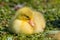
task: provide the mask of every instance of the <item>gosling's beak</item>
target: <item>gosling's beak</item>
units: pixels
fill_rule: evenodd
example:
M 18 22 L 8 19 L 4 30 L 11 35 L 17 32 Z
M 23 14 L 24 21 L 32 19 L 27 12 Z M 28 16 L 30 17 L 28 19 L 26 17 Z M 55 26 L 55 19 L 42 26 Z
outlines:
M 29 20 L 28 24 L 29 23 L 33 28 L 35 25 L 34 23 L 33 20 Z

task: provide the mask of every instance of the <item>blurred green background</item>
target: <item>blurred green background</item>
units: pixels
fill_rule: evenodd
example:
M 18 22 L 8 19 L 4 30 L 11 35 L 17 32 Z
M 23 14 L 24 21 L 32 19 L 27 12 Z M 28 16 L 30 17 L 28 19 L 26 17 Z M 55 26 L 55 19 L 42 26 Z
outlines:
M 60 0 L 0 0 L 0 40 L 53 40 L 45 35 L 45 34 L 47 31 L 56 30 L 60 30 Z M 23 34 L 18 35 L 9 33 L 8 30 L 6 30 L 9 25 L 9 22 L 14 15 L 16 11 L 14 8 L 18 5 L 21 6 L 28 6 L 40 12 L 42 12 L 43 16 L 44 15 L 46 22 L 46 27 L 44 32 L 42 34 L 41 32 L 42 35 L 39 34 L 41 33 L 32 35 L 27 36 Z

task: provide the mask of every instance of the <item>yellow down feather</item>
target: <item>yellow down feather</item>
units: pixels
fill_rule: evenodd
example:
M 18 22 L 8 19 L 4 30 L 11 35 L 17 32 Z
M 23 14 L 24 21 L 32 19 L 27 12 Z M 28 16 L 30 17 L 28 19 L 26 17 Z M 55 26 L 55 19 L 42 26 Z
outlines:
M 28 7 L 24 7 L 18 10 L 17 11 L 14 17 L 11 22 L 13 23 L 11 23 L 12 27 L 11 25 L 10 28 L 12 31 L 13 32 L 17 34 L 22 33 L 27 34 L 31 34 L 43 32 L 45 28 L 45 24 L 46 24 L 45 20 L 43 16 L 40 12 L 35 11 Z M 28 23 L 30 19 L 33 20 L 34 24 L 34 26 L 32 26 Z

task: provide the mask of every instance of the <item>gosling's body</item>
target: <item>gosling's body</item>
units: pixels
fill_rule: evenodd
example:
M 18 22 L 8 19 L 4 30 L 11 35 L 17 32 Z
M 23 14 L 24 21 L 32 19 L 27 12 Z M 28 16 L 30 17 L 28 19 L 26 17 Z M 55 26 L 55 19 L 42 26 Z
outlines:
M 34 17 L 33 17 L 35 24 L 35 25 L 34 29 L 35 27 L 34 32 L 35 33 L 43 32 L 45 28 L 45 20 L 42 14 L 38 12 L 34 12 L 34 16 L 33 14 Z
M 10 28 L 12 31 L 13 32 L 17 34 L 22 33 L 27 34 L 31 34 L 43 32 L 45 27 L 45 20 L 42 14 L 38 12 L 34 11 L 27 7 L 26 7 L 19 9 L 16 13 L 14 19 L 13 18 L 11 22 L 13 23 L 11 25 L 13 26 L 10 26 Z M 34 22 L 29 23 L 27 23 L 31 20 L 30 19 Z M 27 19 L 25 15 L 29 16 Z M 31 24 L 33 25 L 30 25 Z

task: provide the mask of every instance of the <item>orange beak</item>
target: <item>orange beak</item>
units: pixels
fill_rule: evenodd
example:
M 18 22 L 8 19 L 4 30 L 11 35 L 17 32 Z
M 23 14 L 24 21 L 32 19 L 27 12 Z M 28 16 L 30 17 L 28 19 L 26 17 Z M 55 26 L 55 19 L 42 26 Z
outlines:
M 28 22 L 31 26 L 35 26 L 34 22 L 32 21 L 34 20 L 29 20 L 29 22 Z

